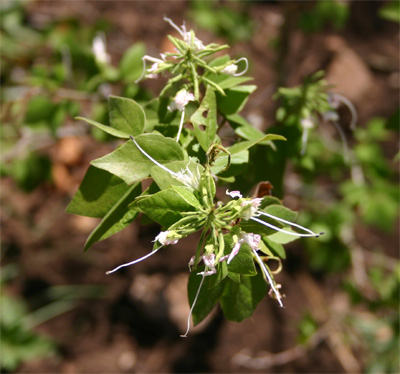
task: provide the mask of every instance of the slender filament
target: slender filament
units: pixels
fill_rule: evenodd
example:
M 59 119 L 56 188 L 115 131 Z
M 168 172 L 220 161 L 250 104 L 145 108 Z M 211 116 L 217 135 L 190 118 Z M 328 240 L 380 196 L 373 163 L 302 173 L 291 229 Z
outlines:
M 279 303 L 282 308 L 284 307 L 282 302 L 281 299 L 282 296 L 281 295 L 275 286 L 275 283 L 272 278 L 269 272 L 264 263 L 261 259 L 257 253 L 257 251 L 253 249 L 252 251 L 256 258 L 256 259 L 260 266 L 272 289 Z
M 283 229 L 277 227 L 269 223 L 257 218 L 253 217 L 250 218 L 250 219 L 259 223 L 263 225 L 271 228 L 274 230 L 290 235 L 300 237 L 319 237 L 322 233 L 318 234 L 311 232 L 313 233 L 307 234 L 302 234 L 300 233 L 287 231 Z M 274 217 L 273 217 L 274 219 L 276 218 Z
M 296 227 L 306 232 L 307 232 L 313 236 L 317 237 L 323 233 L 321 233 L 317 234 L 312 231 L 311 230 L 304 227 L 295 223 L 288 221 L 279 217 L 277 217 L 273 215 L 262 211 L 258 211 L 257 213 L 271 218 L 278 221 L 285 223 L 291 226 Z
M 176 140 L 178 143 L 180 136 L 183 126 L 185 114 L 185 107 L 182 112 L 181 117 L 179 128 Z
M 116 271 L 123 267 L 126 267 L 140 262 L 148 258 L 154 254 L 160 249 L 164 246 L 162 246 L 154 250 L 148 254 L 138 259 L 131 262 L 120 265 L 114 269 L 110 271 L 107 271 L 106 274 L 108 275 L 115 272 Z
M 192 305 L 188 316 L 187 323 L 187 329 L 185 333 L 185 334 L 179 336 L 183 337 L 187 337 L 188 334 L 190 329 L 190 321 L 192 314 L 193 310 L 195 306 L 199 295 L 205 278 L 205 272 L 202 276 L 202 280 L 201 281 L 198 289 L 196 293 L 195 298 Z

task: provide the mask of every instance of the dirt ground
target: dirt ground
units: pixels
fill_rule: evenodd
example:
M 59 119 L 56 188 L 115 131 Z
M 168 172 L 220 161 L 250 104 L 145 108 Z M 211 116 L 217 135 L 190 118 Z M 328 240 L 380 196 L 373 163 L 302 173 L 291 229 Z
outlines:
M 240 324 L 224 320 L 221 310 L 215 310 L 210 318 L 192 330 L 186 339 L 179 336 L 185 329 L 188 310 L 186 291 L 188 272 L 187 265 L 197 238 L 189 238 L 165 249 L 166 253 L 109 276 L 104 273 L 117 265 L 148 253 L 150 242 L 158 232 L 158 227 L 133 225 L 117 235 L 96 245 L 85 254 L 83 248 L 86 238 L 97 223 L 96 219 L 67 215 L 64 210 L 80 182 L 90 160 L 110 151 L 109 145 L 100 145 L 87 136 L 79 139 L 80 161 L 68 170 L 69 188 L 61 189 L 52 184 L 44 184 L 28 195 L 18 190 L 12 180 L 4 178 L 1 182 L 2 196 L 2 242 L 7 254 L 4 262 L 18 261 L 22 275 L 11 283 L 7 291 L 22 295 L 33 305 L 34 296 L 54 285 L 103 285 L 103 297 L 78 301 L 76 308 L 40 325 L 37 330 L 52 338 L 60 348 L 57 356 L 24 364 L 17 371 L 21 373 L 187 373 L 204 372 L 227 373 L 342 373 L 360 370 L 356 352 L 340 352 L 325 335 L 316 338 L 309 350 L 296 346 L 297 322 L 306 310 L 318 307 L 324 316 L 327 304 L 339 313 L 348 303 L 338 289 L 339 276 L 319 277 L 311 274 L 304 259 L 294 266 L 303 250 L 297 245 L 287 247 L 288 258 L 278 279 L 284 286 L 285 310 L 272 300 L 265 297 L 252 317 Z M 336 90 L 353 101 L 359 112 L 361 127 L 372 116 L 391 116 L 398 105 L 398 56 L 399 34 L 397 25 L 381 22 L 372 16 L 370 10 L 374 2 L 360 2 L 365 6 L 357 5 L 348 26 L 341 32 L 329 31 L 308 35 L 296 31 L 286 53 L 284 66 L 276 67 L 277 55 L 268 43 L 278 35 L 284 12 L 296 11 L 281 2 L 253 2 L 246 7 L 257 27 L 251 41 L 234 44 L 231 55 L 245 55 L 252 61 L 250 73 L 258 87 L 245 112 L 260 119 L 260 127 L 265 129 L 273 122 L 276 104 L 271 97 L 280 79 L 284 85 L 298 84 L 304 76 L 321 69 L 326 69 L 329 82 L 335 84 Z M 59 1 L 55 2 L 41 1 L 30 5 L 30 17 L 41 22 L 71 15 L 91 24 L 103 16 L 113 25 L 106 37 L 113 62 L 117 63 L 124 50 L 134 42 L 145 41 L 150 55 L 155 55 L 163 49 L 170 26 L 161 20 L 164 14 L 180 25 L 190 5 L 183 1 Z M 396 254 L 398 236 L 385 237 L 379 232 L 368 232 L 369 240 L 386 240 L 388 254 Z M 213 36 L 205 31 L 199 31 L 200 39 L 211 43 Z M 58 142 L 51 151 L 56 154 L 63 145 Z M 148 86 L 158 93 L 158 87 L 153 82 Z

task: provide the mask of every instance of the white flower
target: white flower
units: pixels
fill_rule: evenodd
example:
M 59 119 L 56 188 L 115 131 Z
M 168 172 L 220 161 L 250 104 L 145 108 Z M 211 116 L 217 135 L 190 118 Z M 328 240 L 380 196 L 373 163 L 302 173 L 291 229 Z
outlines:
M 228 65 L 220 72 L 224 73 L 234 75 L 236 72 L 238 68 L 237 65 L 233 64 L 230 64 Z
M 229 189 L 227 189 L 226 192 L 226 194 L 230 196 L 232 198 L 239 197 L 237 198 L 242 198 L 242 194 L 237 190 L 233 191 L 229 191 Z
M 248 69 L 248 62 L 247 58 L 243 57 L 237 60 L 233 63 L 226 65 L 221 71 L 222 73 L 229 74 L 235 76 L 240 76 L 246 73 Z M 241 72 L 237 73 L 238 68 L 238 64 L 240 61 L 244 61 L 245 63 L 245 67 Z
M 184 23 L 182 26 L 182 28 L 180 28 L 170 19 L 164 16 L 164 20 L 170 24 L 171 26 L 177 30 L 185 42 L 191 45 L 192 41 L 192 35 L 190 31 L 188 32 Z M 203 50 L 205 47 L 202 42 L 198 38 L 194 37 L 194 41 L 195 49 L 198 51 Z
M 215 255 L 214 253 L 210 253 L 202 256 L 202 259 L 205 265 L 205 270 L 202 272 L 197 273 L 197 275 L 209 276 L 217 273 L 217 271 L 215 267 Z M 191 259 L 191 261 L 189 264 L 193 261 Z
M 300 122 L 302 128 L 305 129 L 310 129 L 314 127 L 315 126 L 314 119 L 313 121 L 312 117 L 305 117 L 307 118 L 302 118 Z
M 228 256 L 225 256 L 219 260 L 221 261 L 225 260 L 227 257 L 227 264 L 229 265 L 233 258 L 238 254 L 242 244 L 245 243 L 249 245 L 252 250 L 256 250 L 260 248 L 261 238 L 261 236 L 257 234 L 249 233 L 245 233 L 243 232 L 237 240 L 231 252 Z
M 159 76 L 157 75 L 159 74 L 153 73 L 159 69 L 159 63 L 157 62 L 155 63 L 153 63 L 151 67 L 148 69 L 147 70 L 148 74 L 146 74 L 146 77 L 150 79 L 155 79 Z
M 174 98 L 172 103 L 168 106 L 168 110 L 173 111 L 178 109 L 178 110 L 182 112 L 187 104 L 191 101 L 194 101 L 195 99 L 194 95 L 186 90 L 187 89 L 183 89 L 179 91 L 178 91 Z
M 185 113 L 185 107 L 190 101 L 194 101 L 195 99 L 194 95 L 183 88 L 182 90 L 178 91 L 174 98 L 173 102 L 168 106 L 168 110 L 171 111 L 177 110 L 181 111 L 181 118 L 177 136 L 176 140 L 178 143 L 180 136 L 181 132 L 183 128 Z
M 160 56 L 164 59 L 162 59 L 155 58 L 151 56 L 146 55 L 142 57 L 143 67 L 142 75 L 134 82 L 137 83 L 146 76 L 148 78 L 152 79 L 157 77 L 157 74 L 152 73 L 157 70 L 158 70 L 165 61 L 163 55 Z M 146 69 L 146 61 L 153 62 L 152 66 L 148 69 Z M 146 74 L 146 72 L 151 73 L 147 75 Z
M 179 239 L 177 239 L 174 233 L 170 231 L 162 231 L 156 236 L 155 241 L 157 241 L 161 244 L 165 246 L 166 245 L 173 245 L 178 243 Z
M 191 171 L 187 165 L 186 169 L 182 169 L 178 172 L 176 173 L 178 177 L 178 180 L 185 184 L 187 186 L 189 186 L 195 190 L 198 190 L 201 176 L 200 172 L 199 167 L 196 167 L 195 173 Z
M 257 234 L 249 233 L 242 233 L 241 240 L 247 244 L 249 245 L 252 250 L 256 250 L 260 248 L 261 240 L 261 236 Z
M 246 73 L 248 69 L 248 62 L 247 58 L 243 57 L 235 61 L 235 63 L 229 64 L 223 68 L 221 72 L 235 76 L 240 76 Z M 245 63 L 245 67 L 242 72 L 237 73 L 238 68 L 238 64 L 240 61 L 244 61 Z
M 324 121 L 337 121 L 339 120 L 339 116 L 337 112 L 331 110 L 331 111 L 324 112 L 322 116 L 323 116 Z
M 100 63 L 106 64 L 110 63 L 111 59 L 110 55 L 106 53 L 106 44 L 105 37 L 103 33 L 98 33 L 93 40 L 92 45 L 92 50 L 96 60 Z
M 247 220 L 251 218 L 252 216 L 256 214 L 259 207 L 261 203 L 262 199 L 263 198 L 254 198 L 256 199 L 247 200 L 242 202 L 241 205 L 243 207 L 249 206 L 249 208 L 243 212 L 243 218 Z

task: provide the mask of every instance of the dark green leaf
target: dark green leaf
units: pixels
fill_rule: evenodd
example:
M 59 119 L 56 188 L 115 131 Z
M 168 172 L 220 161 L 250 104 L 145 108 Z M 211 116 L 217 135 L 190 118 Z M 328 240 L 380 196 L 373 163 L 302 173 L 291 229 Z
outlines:
M 120 199 L 130 188 L 123 180 L 115 176 L 104 170 L 91 166 L 90 166 L 79 188 L 66 210 L 67 213 L 93 217 L 103 218 Z
M 260 271 L 256 276 L 249 277 L 241 276 L 241 282 L 237 283 L 229 278 L 224 282 L 225 286 L 221 297 L 220 298 L 220 303 L 225 316 L 229 320 L 240 322 L 245 319 L 250 317 L 253 313 L 258 303 L 262 300 L 266 293 L 267 287 Z
M 243 243 L 238 253 L 232 260 L 228 266 L 229 273 L 233 273 L 240 274 L 248 276 L 254 276 L 257 272 L 254 265 L 253 256 L 250 248 L 247 244 Z M 229 249 L 226 254 L 230 253 L 233 247 L 233 242 Z M 226 247 L 227 249 L 227 244 Z
M 95 242 L 103 240 L 120 231 L 127 227 L 137 216 L 139 212 L 128 209 L 128 206 L 135 198 L 141 194 L 141 183 L 137 183 L 132 185 L 113 207 L 107 213 L 97 227 L 93 231 L 88 238 L 85 244 L 85 251 L 91 247 Z
M 217 270 L 217 274 L 212 275 L 207 277 L 209 281 L 208 288 L 210 289 L 218 285 L 228 275 L 228 270 L 227 266 L 226 261 L 223 261 L 216 265 Z
M 236 113 L 242 110 L 244 106 L 248 99 L 248 97 L 257 87 L 254 85 L 244 85 L 242 86 L 238 86 L 230 89 L 226 89 L 225 92 L 226 96 L 218 95 L 217 97 L 218 111 L 224 114 L 224 115 L 228 115 Z
M 204 282 L 202 286 L 195 306 L 192 313 L 193 323 L 195 325 L 199 324 L 210 313 L 213 308 L 217 303 L 220 296 L 222 292 L 225 281 L 220 283 L 214 287 L 209 288 L 209 284 L 210 280 L 205 276 Z M 200 285 L 203 276 L 196 274 L 204 270 L 204 266 L 199 266 L 196 270 L 191 272 L 188 283 L 188 296 L 190 305 L 192 306 L 194 300 Z
M 284 248 L 281 244 L 274 242 L 267 237 L 268 236 L 263 236 L 262 239 L 267 248 L 275 255 L 283 259 L 287 258 L 286 257 L 285 249 Z

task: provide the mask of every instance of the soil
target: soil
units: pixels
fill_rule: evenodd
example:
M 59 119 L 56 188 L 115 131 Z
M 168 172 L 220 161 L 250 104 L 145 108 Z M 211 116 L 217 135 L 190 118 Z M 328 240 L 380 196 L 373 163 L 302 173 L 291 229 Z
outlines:
M 11 179 L 2 178 L 2 240 L 6 263 L 17 262 L 21 275 L 7 287 L 7 291 L 22 295 L 34 309 L 38 295 L 55 285 L 86 285 L 101 286 L 103 296 L 77 300 L 75 308 L 38 326 L 36 330 L 48 336 L 58 345 L 58 354 L 50 358 L 25 363 L 18 369 L 18 373 L 191 373 L 204 372 L 227 373 L 345 373 L 356 367 L 339 355 L 325 335 L 306 350 L 297 349 L 297 324 L 305 312 L 315 307 L 315 300 L 319 300 L 323 319 L 330 320 L 324 313 L 325 307 L 342 303 L 338 276 L 323 277 L 311 273 L 304 258 L 279 275 L 279 283 L 284 285 L 285 309 L 281 309 L 275 301 L 265 297 L 251 318 L 239 324 L 225 320 L 218 309 L 204 322 L 191 330 L 187 339 L 179 336 L 185 330 L 188 311 L 186 289 L 188 275 L 187 264 L 196 243 L 196 237 L 191 237 L 165 249 L 163 254 L 108 276 L 104 272 L 120 264 L 149 253 L 150 243 L 158 232 L 158 227 L 133 225 L 110 239 L 97 244 L 86 253 L 82 251 L 86 238 L 97 223 L 96 219 L 67 215 L 65 209 L 81 180 L 90 160 L 110 151 L 111 145 L 100 145 L 87 135 L 77 139 L 68 140 L 67 149 L 73 148 L 80 156 L 78 160 L 71 160 L 59 153 L 63 145 L 58 143 L 51 148 L 58 166 L 59 183 L 44 184 L 29 194 L 19 191 Z M 265 129 L 273 123 L 276 104 L 271 96 L 278 84 L 292 85 L 300 83 L 303 76 L 325 68 L 329 81 L 335 85 L 335 90 L 352 100 L 358 109 L 361 127 L 373 116 L 391 116 L 399 103 L 398 68 L 399 29 L 396 25 L 378 19 L 365 2 L 365 7 L 355 6 L 348 27 L 341 31 L 327 30 L 309 35 L 296 30 L 283 57 L 283 66 L 277 66 L 277 52 L 270 46 L 277 37 L 285 12 L 291 15 L 297 2 L 248 2 L 244 7 L 254 21 L 256 29 L 251 41 L 234 44 L 231 55 L 246 55 L 252 63 L 250 72 L 259 88 L 246 108 L 246 114 L 258 118 L 260 128 Z M 166 44 L 166 35 L 172 30 L 162 19 L 164 14 L 180 25 L 191 5 L 187 1 L 56 1 L 40 1 L 29 4 L 29 18 L 35 22 L 48 22 L 58 18 L 72 16 L 91 24 L 104 17 L 112 26 L 107 36 L 109 51 L 115 64 L 132 42 L 145 41 L 150 55 L 157 55 Z M 388 254 L 396 254 L 397 236 L 386 237 L 380 232 L 368 232 L 369 238 L 378 242 L 384 237 Z M 301 258 L 302 247 L 289 246 L 287 264 L 292 264 Z M 214 37 L 206 31 L 199 30 L 199 38 L 210 43 Z M 146 84 L 157 93 L 157 83 Z M 239 4 L 225 2 L 233 8 Z M 281 351 L 281 356 L 270 356 Z

